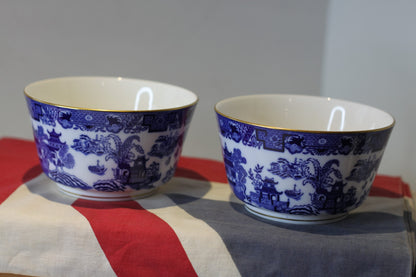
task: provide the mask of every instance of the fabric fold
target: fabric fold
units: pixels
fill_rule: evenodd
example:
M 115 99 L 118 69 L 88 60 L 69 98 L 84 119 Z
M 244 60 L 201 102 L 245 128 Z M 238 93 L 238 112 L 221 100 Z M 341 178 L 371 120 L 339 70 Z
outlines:
M 33 141 L 7 138 L 0 140 L 0 272 L 39 276 L 254 276 L 413 276 L 415 267 L 415 233 L 416 223 L 415 202 L 409 186 L 399 177 L 377 175 L 366 202 L 342 221 L 321 225 L 294 225 L 272 222 L 255 217 L 246 211 L 242 202 L 233 195 L 227 181 L 222 162 L 198 158 L 182 157 L 175 175 L 171 182 L 160 188 L 156 194 L 148 198 L 121 202 L 96 202 L 69 197 L 61 193 L 53 182 L 42 173 Z

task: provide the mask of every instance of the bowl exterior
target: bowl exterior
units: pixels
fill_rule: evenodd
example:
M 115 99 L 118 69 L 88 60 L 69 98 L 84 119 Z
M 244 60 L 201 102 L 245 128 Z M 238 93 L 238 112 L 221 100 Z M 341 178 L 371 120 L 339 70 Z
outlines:
M 228 181 L 234 193 L 238 198 L 246 203 L 248 210 L 256 210 L 260 216 L 286 219 L 296 221 L 313 221 L 328 220 L 345 215 L 349 211 L 359 206 L 367 196 L 374 179 L 392 128 L 369 132 L 324 133 L 314 132 L 303 132 L 268 128 L 240 122 L 223 116 L 217 113 L 221 144 Z
M 154 189 L 170 180 L 175 171 L 186 133 L 191 120 L 195 105 L 175 110 L 140 112 L 118 112 L 72 109 L 42 103 L 26 97 L 27 104 L 32 120 L 33 131 L 38 153 L 44 173 L 58 184 L 59 188 L 66 193 L 82 198 L 101 200 L 121 200 L 133 197 L 141 197 L 151 193 Z

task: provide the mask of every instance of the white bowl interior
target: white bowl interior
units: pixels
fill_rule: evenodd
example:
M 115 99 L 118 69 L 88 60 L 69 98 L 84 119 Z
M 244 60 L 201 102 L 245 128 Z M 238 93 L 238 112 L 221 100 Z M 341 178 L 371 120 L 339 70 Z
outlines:
M 343 100 L 321 97 L 312 96 L 271 94 L 269 95 L 250 95 L 231 98 L 220 101 L 215 107 L 216 111 L 226 117 L 238 120 L 243 122 L 275 128 L 308 131 L 342 131 L 364 131 L 380 129 L 388 127 L 394 124 L 394 118 L 386 112 L 370 106 Z
M 185 89 L 175 86 L 167 84 L 143 80 L 131 79 L 118 77 L 66 77 L 62 78 L 50 79 L 36 82 L 29 85 L 25 88 L 25 94 L 32 99 L 45 103 L 72 108 L 117 111 L 137 111 L 175 109 L 191 105 L 197 103 L 197 96 L 193 93 Z

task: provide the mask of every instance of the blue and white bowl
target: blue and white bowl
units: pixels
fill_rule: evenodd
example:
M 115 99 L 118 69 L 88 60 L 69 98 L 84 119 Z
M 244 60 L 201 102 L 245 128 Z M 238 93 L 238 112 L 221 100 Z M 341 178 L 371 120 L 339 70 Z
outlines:
M 349 212 L 362 204 L 369 192 L 395 121 L 391 115 L 373 107 L 346 101 L 321 97 L 293 95 L 249 95 L 226 99 L 217 103 L 215 108 L 217 116 L 225 166 L 229 183 L 236 196 L 245 203 L 246 209 L 255 215 L 272 220 L 296 223 L 323 223 L 342 219 Z
M 97 200 L 125 200 L 149 195 L 159 186 L 167 182 L 174 174 L 188 127 L 198 99 L 195 94 L 182 88 L 166 84 L 149 81 L 111 77 L 65 77 L 36 82 L 29 85 L 24 90 L 28 107 L 32 120 L 33 130 L 39 156 L 44 173 L 57 184 L 60 189 L 67 194 L 82 198 Z

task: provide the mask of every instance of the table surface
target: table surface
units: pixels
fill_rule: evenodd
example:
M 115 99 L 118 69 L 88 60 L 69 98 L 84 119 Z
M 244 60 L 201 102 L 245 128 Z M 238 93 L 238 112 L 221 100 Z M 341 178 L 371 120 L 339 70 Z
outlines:
M 182 157 L 174 178 L 170 183 L 159 188 L 158 193 L 148 198 L 121 202 L 97 202 L 73 198 L 60 193 L 53 182 L 42 173 L 33 141 L 5 138 L 0 140 L 0 232 L 0 271 L 3 275 L 12 274 L 36 276 L 253 276 L 327 276 L 331 274 L 337 276 L 412 276 L 415 263 L 415 235 L 414 202 L 408 185 L 399 178 L 388 176 L 377 176 L 369 196 L 362 206 L 340 222 L 322 225 L 293 225 L 271 222 L 254 217 L 246 212 L 242 203 L 234 197 L 229 188 L 222 163 L 212 160 Z

